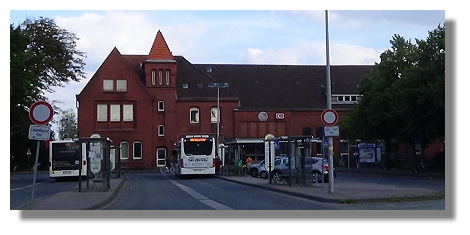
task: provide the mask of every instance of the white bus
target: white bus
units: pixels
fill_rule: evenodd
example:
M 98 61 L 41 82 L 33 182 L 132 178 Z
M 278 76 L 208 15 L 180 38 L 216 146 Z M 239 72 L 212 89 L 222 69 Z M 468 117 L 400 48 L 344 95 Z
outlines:
M 81 175 L 86 176 L 87 169 L 86 164 L 86 156 L 82 156 L 79 143 L 72 140 L 63 140 L 59 141 L 51 141 L 49 147 L 49 172 L 50 178 L 57 179 L 68 177 L 78 177 L 79 175 L 80 157 L 82 157 L 82 171 Z
M 206 135 L 188 135 L 181 139 L 178 144 L 174 152 L 176 154 L 176 158 L 174 164 L 175 173 L 177 176 L 190 175 L 215 175 L 215 168 L 216 146 L 215 139 Z

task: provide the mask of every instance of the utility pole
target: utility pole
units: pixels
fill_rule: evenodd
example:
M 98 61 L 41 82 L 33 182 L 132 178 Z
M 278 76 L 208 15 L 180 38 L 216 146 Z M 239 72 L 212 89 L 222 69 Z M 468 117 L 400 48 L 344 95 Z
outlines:
M 326 78 L 327 98 L 326 96 L 327 102 L 327 109 L 332 109 L 331 98 L 331 86 L 330 65 L 329 44 L 329 40 L 328 19 L 328 10 L 325 10 L 325 15 L 326 37 Z M 329 193 L 334 193 L 334 177 L 333 150 L 333 137 L 328 137 L 328 151 L 329 173 Z

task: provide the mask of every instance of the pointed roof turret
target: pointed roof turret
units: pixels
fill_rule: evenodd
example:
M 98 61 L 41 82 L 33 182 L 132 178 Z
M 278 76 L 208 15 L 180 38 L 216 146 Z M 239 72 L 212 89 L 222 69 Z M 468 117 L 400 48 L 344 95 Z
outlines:
M 152 46 L 150 50 L 149 54 L 147 58 L 147 61 L 153 61 L 160 62 L 158 61 L 169 62 L 174 62 L 175 60 L 160 30 L 159 30 L 155 38 Z

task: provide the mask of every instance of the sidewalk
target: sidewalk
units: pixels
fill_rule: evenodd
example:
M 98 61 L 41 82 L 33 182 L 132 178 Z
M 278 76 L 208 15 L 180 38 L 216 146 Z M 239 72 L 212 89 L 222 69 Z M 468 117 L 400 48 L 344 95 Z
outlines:
M 334 191 L 330 193 L 329 183 L 314 185 L 291 185 L 270 183 L 268 179 L 264 179 L 248 176 L 227 176 L 217 175 L 218 178 L 242 184 L 266 189 L 322 202 L 341 203 L 369 202 L 378 201 L 421 200 L 427 200 L 444 198 L 445 192 L 445 187 L 440 188 L 408 186 L 400 185 L 380 184 L 369 182 L 354 182 L 344 178 L 337 177 L 334 182 Z M 113 200 L 119 192 L 126 179 L 126 177 L 118 179 L 115 178 L 111 179 L 111 188 L 104 192 L 87 189 L 85 182 L 82 185 L 82 192 L 78 192 L 78 185 L 71 190 L 62 192 L 43 199 L 36 200 L 32 206 L 32 210 L 90 210 L 97 209 Z M 409 173 L 379 171 L 375 172 L 370 169 L 351 169 L 346 173 L 351 174 L 367 173 L 371 174 L 414 175 Z M 421 174 L 420 176 L 433 178 L 444 178 L 444 174 L 436 174 Z M 339 169 L 338 174 L 344 174 L 346 169 Z M 22 209 L 29 210 L 29 206 Z
M 78 192 L 78 185 L 70 190 L 58 193 L 46 198 L 40 199 L 35 201 L 32 206 L 31 210 L 91 210 L 96 209 L 110 202 L 119 192 L 126 178 L 122 177 L 123 178 L 112 178 L 110 181 L 110 190 L 102 191 L 93 189 L 93 185 L 89 188 L 86 187 L 86 182 L 82 182 L 82 192 Z M 21 210 L 30 210 L 29 206 L 27 206 Z
M 255 178 L 248 175 L 246 176 L 218 176 L 219 178 L 243 184 L 271 190 L 292 195 L 322 202 L 341 203 L 369 202 L 388 201 L 413 200 L 427 200 L 444 198 L 445 194 L 445 188 L 437 189 L 407 186 L 387 185 L 368 182 L 353 182 L 345 180 L 339 180 L 335 179 L 333 186 L 333 192 L 330 193 L 329 183 L 318 183 L 318 185 L 299 185 L 291 184 L 291 188 L 288 184 L 277 184 L 273 182 L 270 184 L 268 179 Z

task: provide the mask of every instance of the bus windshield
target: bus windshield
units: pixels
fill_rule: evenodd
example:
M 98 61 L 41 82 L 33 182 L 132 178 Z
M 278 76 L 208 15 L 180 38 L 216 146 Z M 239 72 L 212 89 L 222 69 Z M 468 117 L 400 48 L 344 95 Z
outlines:
M 183 145 L 184 143 L 184 154 L 187 155 L 211 155 L 213 150 L 213 143 L 212 138 L 189 138 L 184 140 Z

